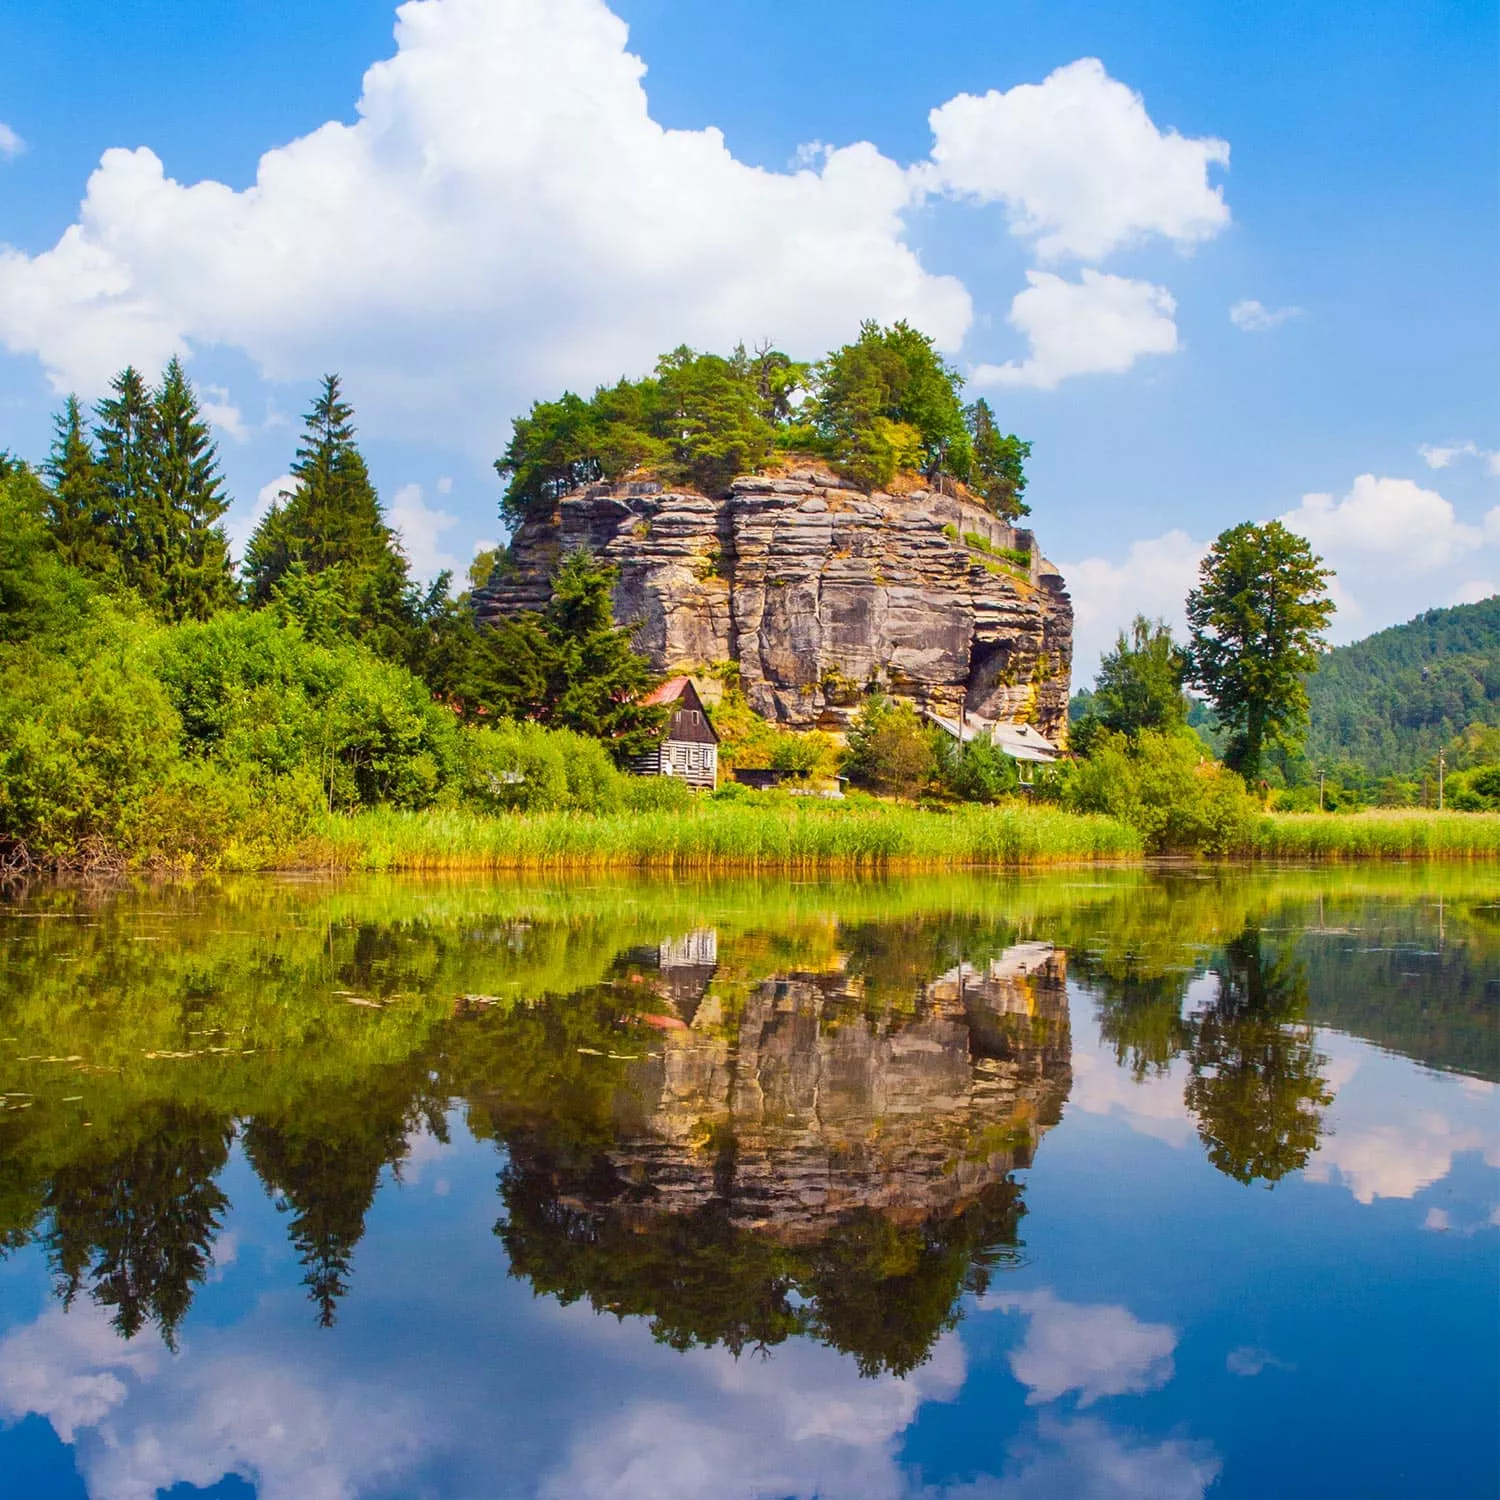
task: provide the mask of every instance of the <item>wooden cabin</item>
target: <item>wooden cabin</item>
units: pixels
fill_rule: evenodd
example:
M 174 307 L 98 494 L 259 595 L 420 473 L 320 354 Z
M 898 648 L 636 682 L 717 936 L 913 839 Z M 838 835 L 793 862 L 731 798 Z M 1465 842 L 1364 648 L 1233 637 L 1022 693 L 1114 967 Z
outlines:
M 719 738 L 710 722 L 701 699 L 689 676 L 678 676 L 668 680 L 642 700 L 645 705 L 669 707 L 670 715 L 666 735 L 661 744 L 636 759 L 631 770 L 642 775 L 668 775 L 680 777 L 690 786 L 710 790 L 717 788 L 718 771 L 717 750 Z

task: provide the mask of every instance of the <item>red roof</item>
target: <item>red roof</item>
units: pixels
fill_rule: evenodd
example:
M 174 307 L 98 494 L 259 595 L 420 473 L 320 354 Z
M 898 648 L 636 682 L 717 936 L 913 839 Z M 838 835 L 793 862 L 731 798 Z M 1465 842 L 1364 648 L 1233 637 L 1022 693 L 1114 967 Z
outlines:
M 668 679 L 640 701 L 645 706 L 655 706 L 674 702 L 691 683 L 690 677 L 682 675 Z

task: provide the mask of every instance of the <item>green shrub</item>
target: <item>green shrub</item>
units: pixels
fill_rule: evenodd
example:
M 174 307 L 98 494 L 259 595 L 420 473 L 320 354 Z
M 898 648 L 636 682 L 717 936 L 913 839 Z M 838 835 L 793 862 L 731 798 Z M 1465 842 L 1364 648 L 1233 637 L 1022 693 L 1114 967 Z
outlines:
M 166 783 L 179 764 L 180 720 L 165 689 L 152 673 L 131 624 L 112 614 L 78 638 L 75 652 L 65 656 L 26 650 L 10 653 L 0 671 L 0 846 L 24 846 L 34 858 L 53 859 L 126 847 L 134 840 L 149 797 Z
M 959 800 L 973 802 L 995 802 L 1017 791 L 1019 782 L 1016 762 L 987 739 L 968 740 L 961 744 L 945 735 L 937 743 L 937 779 L 945 791 Z
M 936 736 L 942 732 L 924 724 L 909 701 L 876 695 L 861 709 L 849 728 L 844 763 L 845 772 L 855 783 L 883 793 L 914 800 L 925 788 L 937 766 Z
M 1226 853 L 1250 846 L 1258 810 L 1238 777 L 1207 757 L 1197 736 L 1186 729 L 1170 732 L 1145 731 L 1132 738 L 1106 729 L 1096 733 L 1089 758 L 1073 766 L 1062 789 L 1062 805 L 1074 811 L 1107 813 L 1138 829 L 1151 852 L 1185 852 Z

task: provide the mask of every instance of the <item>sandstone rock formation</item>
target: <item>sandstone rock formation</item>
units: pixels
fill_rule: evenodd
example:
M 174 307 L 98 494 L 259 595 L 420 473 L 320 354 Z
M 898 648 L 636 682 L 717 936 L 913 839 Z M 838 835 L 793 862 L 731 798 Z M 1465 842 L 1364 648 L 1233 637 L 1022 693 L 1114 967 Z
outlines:
M 733 661 L 752 708 L 788 726 L 842 728 L 874 685 L 953 717 L 963 710 L 988 718 L 1032 723 L 1054 740 L 1066 735 L 1073 612 L 1060 575 L 1038 552 L 1031 532 L 1011 527 L 969 500 L 929 490 L 866 494 L 821 468 L 797 468 L 782 476 L 742 477 L 719 499 L 649 484 L 598 486 L 563 499 L 550 517 L 528 519 L 516 530 L 507 571 L 474 596 L 481 621 L 544 605 L 551 572 L 564 552 L 585 546 L 619 567 L 615 616 L 636 626 L 637 645 L 662 672 L 691 671 Z

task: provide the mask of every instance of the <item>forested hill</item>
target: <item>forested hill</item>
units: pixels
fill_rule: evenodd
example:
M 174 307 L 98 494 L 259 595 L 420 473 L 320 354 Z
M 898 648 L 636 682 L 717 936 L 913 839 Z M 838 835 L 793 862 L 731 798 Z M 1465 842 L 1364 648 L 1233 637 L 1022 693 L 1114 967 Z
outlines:
M 1474 604 L 1429 611 L 1413 620 L 1328 653 L 1308 682 L 1311 724 L 1305 750 L 1314 764 L 1351 760 L 1377 775 L 1408 773 L 1426 764 L 1440 748 L 1470 724 L 1500 724 L 1500 594 Z

